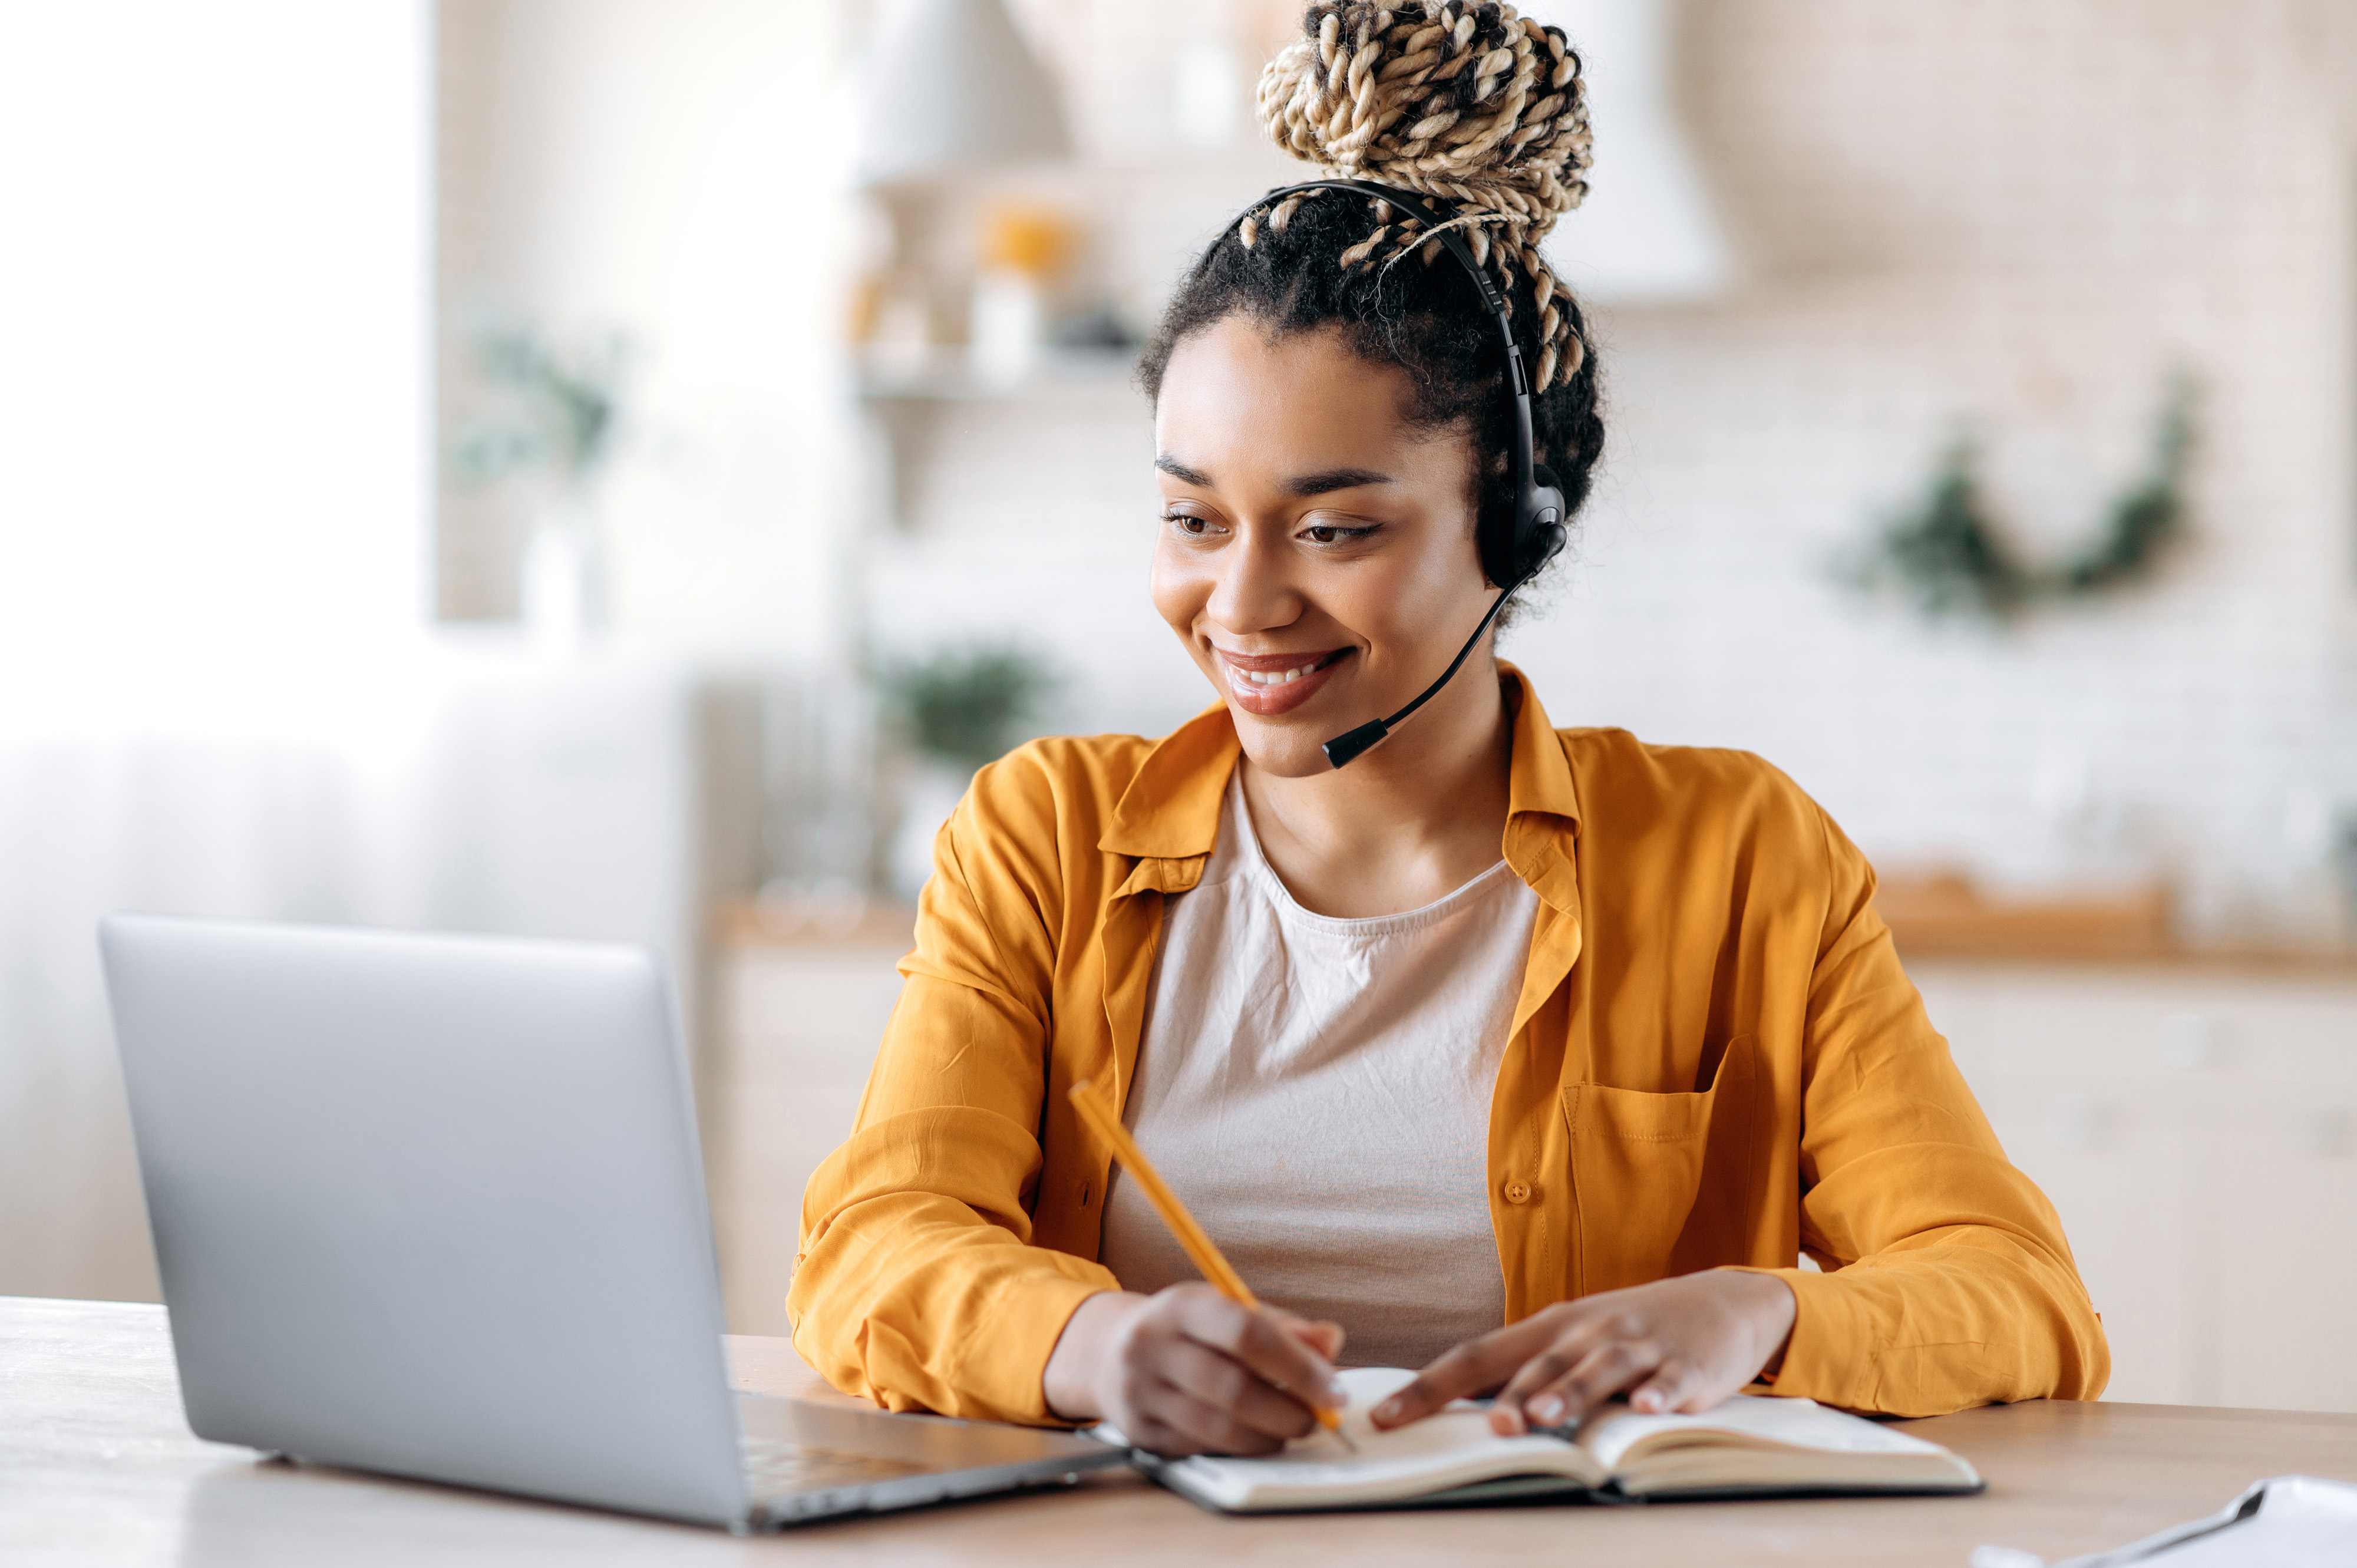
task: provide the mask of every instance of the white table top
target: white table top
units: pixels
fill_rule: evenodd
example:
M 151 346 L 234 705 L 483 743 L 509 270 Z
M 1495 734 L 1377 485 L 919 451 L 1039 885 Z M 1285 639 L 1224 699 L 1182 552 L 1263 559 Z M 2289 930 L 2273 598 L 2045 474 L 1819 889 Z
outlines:
M 1973 1545 L 1988 1541 L 2055 1557 L 2115 1546 L 2216 1509 L 2255 1478 L 2296 1471 L 2357 1482 L 2357 1416 L 2039 1402 L 1909 1424 L 1965 1455 L 1991 1482 L 1987 1494 L 1973 1498 L 1803 1500 L 1611 1509 L 1551 1507 L 1244 1520 L 1218 1518 L 1124 1473 L 1092 1478 L 1076 1489 L 830 1523 L 766 1540 L 281 1463 L 196 1439 L 183 1423 L 164 1312 L 156 1306 L 0 1297 L 0 1563 L 241 1568 L 406 1563 L 717 1564 L 783 1560 L 816 1563 L 1417 1563 L 1546 1557 L 1596 1563 L 1963 1564 Z M 783 1340 L 737 1338 L 729 1345 L 738 1386 L 775 1394 L 824 1391 Z

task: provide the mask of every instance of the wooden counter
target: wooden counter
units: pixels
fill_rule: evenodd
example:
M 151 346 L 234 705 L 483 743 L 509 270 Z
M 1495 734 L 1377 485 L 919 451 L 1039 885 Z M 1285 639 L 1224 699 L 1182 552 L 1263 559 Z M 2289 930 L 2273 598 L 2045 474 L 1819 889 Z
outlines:
M 1559 1560 L 1724 1568 L 1734 1563 L 1962 1565 L 1974 1544 L 1991 1541 L 2056 1558 L 2113 1546 L 2218 1508 L 2254 1479 L 2294 1471 L 2357 1482 L 2357 1416 L 2044 1402 L 1986 1409 L 1908 1426 L 1969 1456 L 1991 1483 L 1979 1498 L 1667 1505 L 1623 1509 L 1555 1507 L 1245 1520 L 1217 1517 L 1126 1474 L 1103 1476 L 1075 1489 L 851 1520 L 764 1540 L 279 1463 L 193 1438 L 183 1424 L 163 1311 L 153 1306 L 0 1298 L 0 1561 L 134 1568 L 274 1568 L 279 1565 L 469 1564 L 996 1563 L 1122 1568 L 1163 1563 L 1304 1564 Z M 780 1394 L 820 1388 L 783 1341 L 738 1338 L 730 1347 L 739 1386 Z
M 1960 872 L 1883 875 L 1875 897 L 1877 910 L 1889 926 L 1901 957 L 1910 964 L 1924 960 L 2172 971 L 2225 976 L 2317 977 L 2357 980 L 2357 952 L 2345 946 L 2203 945 L 2188 942 L 2178 934 L 2167 885 L 2156 882 L 2117 892 L 2012 898 L 1993 896 Z

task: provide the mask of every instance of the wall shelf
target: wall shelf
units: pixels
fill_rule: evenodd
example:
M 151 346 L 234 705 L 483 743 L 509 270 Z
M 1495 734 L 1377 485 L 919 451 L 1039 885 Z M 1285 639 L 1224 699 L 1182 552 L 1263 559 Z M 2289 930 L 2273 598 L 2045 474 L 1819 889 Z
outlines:
M 936 424 L 951 410 L 997 406 L 1067 412 L 1131 403 L 1143 414 L 1143 398 L 1134 388 L 1135 352 L 1128 349 L 1048 349 L 1020 380 L 1004 381 L 978 374 L 962 346 L 935 346 L 917 355 L 864 353 L 854 361 L 854 386 L 869 435 L 869 515 L 883 532 L 904 534 L 909 528 L 905 500 L 912 477 L 924 470 Z

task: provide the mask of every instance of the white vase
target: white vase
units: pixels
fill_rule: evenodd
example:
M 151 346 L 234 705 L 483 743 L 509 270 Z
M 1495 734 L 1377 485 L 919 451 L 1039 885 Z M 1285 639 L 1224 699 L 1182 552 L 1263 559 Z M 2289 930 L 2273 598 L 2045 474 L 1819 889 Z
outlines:
M 1039 284 L 1028 274 L 1005 269 L 984 272 L 974 284 L 970 321 L 970 368 L 975 379 L 986 386 L 1003 391 L 1021 384 L 1037 368 L 1044 329 L 1044 308 Z
M 554 501 L 544 511 L 527 542 L 522 572 L 522 618 L 534 649 L 555 658 L 576 654 L 602 636 L 606 627 L 602 552 L 593 515 L 586 503 L 576 497 Z

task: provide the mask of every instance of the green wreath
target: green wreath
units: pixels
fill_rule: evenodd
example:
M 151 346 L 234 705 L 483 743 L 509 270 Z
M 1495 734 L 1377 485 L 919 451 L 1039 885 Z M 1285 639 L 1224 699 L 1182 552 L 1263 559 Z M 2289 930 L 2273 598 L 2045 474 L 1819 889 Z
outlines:
M 1861 590 L 1898 592 L 1931 619 L 1963 615 L 2007 623 L 2039 604 L 2085 600 L 2149 577 L 2168 551 L 2185 532 L 2184 476 L 2194 440 L 2192 383 L 2181 377 L 2174 381 L 2156 423 L 2151 457 L 2145 476 L 2114 500 L 2103 533 L 2083 550 L 2048 566 L 2024 561 L 1993 522 L 1979 478 L 1979 448 L 1967 437 L 1948 447 L 1920 505 L 1892 519 L 1845 574 Z

